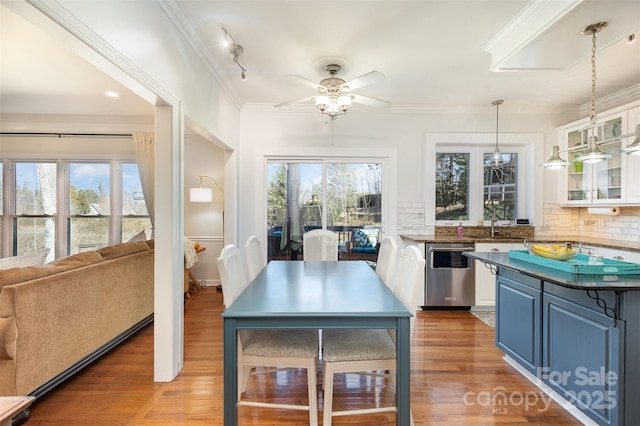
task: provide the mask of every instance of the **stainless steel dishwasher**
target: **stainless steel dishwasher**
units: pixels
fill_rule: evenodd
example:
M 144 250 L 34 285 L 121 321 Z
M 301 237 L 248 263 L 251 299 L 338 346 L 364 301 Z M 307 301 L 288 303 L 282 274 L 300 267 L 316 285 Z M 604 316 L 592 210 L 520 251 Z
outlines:
M 475 251 L 475 243 L 426 243 L 425 248 L 426 262 L 424 304 L 423 309 L 468 309 L 475 304 L 475 274 L 474 261 L 461 254 L 466 251 Z

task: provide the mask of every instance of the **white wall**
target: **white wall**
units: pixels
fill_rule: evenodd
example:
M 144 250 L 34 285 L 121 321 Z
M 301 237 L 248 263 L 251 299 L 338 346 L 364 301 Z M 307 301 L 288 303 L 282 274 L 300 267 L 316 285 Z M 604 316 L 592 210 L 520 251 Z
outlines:
M 208 176 L 224 188 L 224 151 L 195 133 L 185 135 L 185 177 L 184 236 L 206 248 L 206 250 L 198 254 L 198 262 L 191 268 L 192 272 L 197 279 L 205 282 L 207 286 L 219 285 L 219 274 L 216 260 L 224 244 L 223 218 L 224 194 L 208 179 L 203 179 L 202 186 L 213 190 L 213 203 L 191 203 L 189 199 L 189 189 L 200 185 L 199 176 Z
M 394 150 L 397 154 L 397 182 L 390 190 L 397 195 L 397 202 L 402 206 L 413 203 L 424 206 L 425 191 L 424 182 L 426 173 L 434 173 L 424 163 L 425 134 L 430 133 L 495 133 L 495 110 L 488 101 L 488 106 L 470 110 L 444 111 L 388 111 L 378 112 L 362 107 L 361 111 L 354 110 L 327 123 L 327 118 L 314 109 L 307 111 L 277 111 L 253 109 L 241 112 L 241 128 L 239 152 L 239 183 L 242 190 L 240 194 L 238 222 L 240 230 L 238 238 L 241 242 L 253 234 L 261 236 L 266 233 L 264 222 L 255 218 L 261 217 L 264 206 L 263 188 L 265 184 L 265 176 L 258 173 L 265 154 L 289 152 L 293 154 L 305 149 L 323 153 L 327 156 L 339 154 L 341 150 L 349 149 L 364 156 L 373 150 Z M 547 157 L 557 140 L 555 128 L 576 118 L 575 114 L 534 113 L 525 111 L 510 111 L 507 105 L 500 110 L 500 133 L 542 133 L 544 137 L 543 158 Z M 538 190 L 544 191 L 544 199 L 556 200 L 555 189 L 552 176 L 543 173 L 543 182 L 536 182 Z M 396 214 L 397 204 L 389 210 Z

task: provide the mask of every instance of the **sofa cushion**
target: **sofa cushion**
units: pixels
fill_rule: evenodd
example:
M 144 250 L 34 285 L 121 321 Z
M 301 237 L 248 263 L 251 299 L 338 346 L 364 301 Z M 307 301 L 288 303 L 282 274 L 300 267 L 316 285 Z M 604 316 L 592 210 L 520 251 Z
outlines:
M 51 262 L 46 265 L 49 266 L 55 266 L 68 269 L 72 269 L 93 264 L 104 261 L 103 257 L 98 253 L 94 251 L 89 251 L 58 259 Z
M 4 270 L 17 267 L 26 267 L 30 266 L 43 265 L 46 258 L 50 250 L 49 248 L 46 248 L 27 255 L 21 255 L 0 259 L 0 270 Z
M 117 258 L 123 256 L 143 251 L 149 250 L 149 246 L 145 240 L 140 242 L 128 243 L 119 243 L 114 245 L 101 248 L 97 251 L 103 258 L 105 260 L 109 260 Z
M 142 241 L 146 241 L 147 239 L 146 233 L 143 229 L 143 231 L 141 231 L 137 234 L 130 238 L 127 242 L 130 243 Z
M 86 252 L 59 259 L 44 265 L 38 265 L 34 266 L 13 268 L 3 271 L 0 275 L 0 289 L 4 286 L 27 281 L 58 273 L 103 261 L 102 255 L 94 252 Z
M 361 229 L 359 228 L 354 230 L 354 236 L 355 246 L 362 247 L 375 247 L 377 243 L 378 233 L 378 229 Z

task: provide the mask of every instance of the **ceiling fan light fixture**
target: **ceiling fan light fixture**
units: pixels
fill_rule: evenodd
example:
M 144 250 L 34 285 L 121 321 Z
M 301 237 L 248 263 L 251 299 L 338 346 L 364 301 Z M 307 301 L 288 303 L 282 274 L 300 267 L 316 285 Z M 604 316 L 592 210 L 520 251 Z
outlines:
M 351 97 L 347 95 L 342 95 L 338 97 L 338 104 L 341 108 L 345 110 L 349 108 L 351 105 Z
M 324 111 L 328 108 L 330 107 L 330 100 L 328 96 L 324 95 L 320 95 L 316 97 L 315 102 L 316 106 L 319 110 Z

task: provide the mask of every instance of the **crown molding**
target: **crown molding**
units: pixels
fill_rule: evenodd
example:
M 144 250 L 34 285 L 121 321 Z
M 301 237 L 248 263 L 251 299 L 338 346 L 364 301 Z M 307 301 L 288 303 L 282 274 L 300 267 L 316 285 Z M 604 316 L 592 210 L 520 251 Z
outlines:
M 638 84 L 603 97 L 596 100 L 598 110 L 603 111 L 609 110 L 632 102 L 640 100 L 640 82 Z M 591 106 L 591 101 L 580 106 L 579 110 L 580 116 L 587 116 L 590 114 Z
M 181 33 L 186 41 L 196 53 L 205 65 L 219 85 L 232 101 L 238 110 L 242 107 L 238 95 L 232 91 L 229 86 L 225 84 L 220 76 L 224 73 L 221 66 L 210 59 L 209 56 L 204 54 L 208 49 L 203 40 L 199 37 L 192 24 L 186 16 L 181 6 L 175 0 L 156 0 L 162 11 Z
M 499 32 L 482 48 L 491 55 L 492 62 L 489 70 L 496 71 L 506 70 L 505 64 L 516 54 L 535 40 L 585 0 L 535 0 L 530 3 Z

